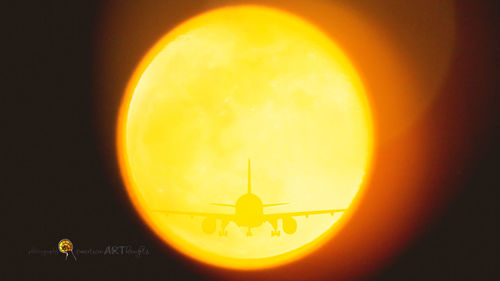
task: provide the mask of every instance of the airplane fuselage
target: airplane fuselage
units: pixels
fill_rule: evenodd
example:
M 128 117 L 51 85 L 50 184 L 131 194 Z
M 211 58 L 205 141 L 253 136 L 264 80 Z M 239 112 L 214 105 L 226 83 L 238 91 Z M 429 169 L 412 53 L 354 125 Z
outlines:
M 259 197 L 251 193 L 247 193 L 239 198 L 236 203 L 235 208 L 235 221 L 238 226 L 252 227 L 256 227 L 262 225 L 264 221 L 264 210 L 262 202 Z

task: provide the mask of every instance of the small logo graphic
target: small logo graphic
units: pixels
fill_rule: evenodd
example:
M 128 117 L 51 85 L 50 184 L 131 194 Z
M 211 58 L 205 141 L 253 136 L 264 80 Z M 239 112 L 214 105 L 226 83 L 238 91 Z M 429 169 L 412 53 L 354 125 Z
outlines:
M 75 260 L 76 262 L 76 257 L 73 252 L 73 246 L 72 242 L 68 239 L 61 239 L 58 244 L 58 246 L 59 252 L 64 253 L 66 256 L 66 261 L 70 251 Z

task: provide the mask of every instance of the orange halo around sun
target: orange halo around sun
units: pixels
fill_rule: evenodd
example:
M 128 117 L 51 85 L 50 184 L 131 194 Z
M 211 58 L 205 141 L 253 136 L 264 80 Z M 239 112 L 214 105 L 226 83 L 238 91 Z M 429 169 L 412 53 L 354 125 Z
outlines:
M 213 10 L 186 21 L 164 36 L 145 56 L 129 81 L 119 114 L 117 145 L 122 176 L 135 209 L 160 238 L 180 252 L 199 261 L 220 267 L 246 270 L 268 268 L 296 260 L 310 253 L 332 237 L 348 219 L 360 198 L 362 184 L 369 172 L 373 146 L 372 121 L 365 91 L 359 76 L 346 56 L 334 42 L 312 25 L 299 18 L 279 10 L 257 6 L 238 6 Z M 240 237 L 235 226 L 231 231 L 235 234 L 222 244 L 200 232 L 199 222 L 162 217 L 150 210 L 160 208 L 206 209 L 207 202 L 220 199 L 232 204 L 245 187 L 246 175 L 241 173 L 247 157 L 254 159 L 254 182 L 261 195 L 271 201 L 289 199 L 303 210 L 317 207 L 350 208 L 341 218 L 299 221 L 304 233 L 283 239 L 275 250 L 255 250 L 255 245 L 266 245 L 268 237 L 245 240 Z M 206 146 L 189 134 L 190 130 L 211 144 Z M 306 189 L 285 180 L 294 176 Z M 220 176 L 231 188 L 215 187 L 220 181 Z M 220 96 L 235 88 L 233 97 Z M 210 170 L 209 174 L 198 171 L 199 167 Z M 309 131 L 297 134 L 295 127 Z M 214 135 L 225 137 L 214 142 Z M 197 117 L 200 111 L 209 117 Z M 329 200 L 334 202 L 337 206 L 328 206 Z M 249 255 L 245 258 L 245 242 Z M 281 136 L 285 141 L 278 144 Z M 305 198 L 308 193 L 314 198 Z

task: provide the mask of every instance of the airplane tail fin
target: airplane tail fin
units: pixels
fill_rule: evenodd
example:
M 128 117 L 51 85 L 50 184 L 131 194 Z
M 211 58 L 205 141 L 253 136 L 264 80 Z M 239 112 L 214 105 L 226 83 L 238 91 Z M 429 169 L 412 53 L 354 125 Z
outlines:
M 248 159 L 248 193 L 251 193 L 251 166 L 250 159 Z

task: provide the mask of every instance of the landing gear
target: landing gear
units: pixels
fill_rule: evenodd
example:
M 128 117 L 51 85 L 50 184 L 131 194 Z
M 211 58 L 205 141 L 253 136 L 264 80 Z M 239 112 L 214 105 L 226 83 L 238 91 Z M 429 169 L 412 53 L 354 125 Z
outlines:
M 227 221 L 222 221 L 221 224 L 221 230 L 219 232 L 219 236 L 226 236 L 227 238 L 228 234 L 227 230 L 225 230 L 225 229 L 228 223 Z
M 247 237 L 252 236 L 251 228 L 249 227 L 247 232 L 246 235 Z
M 276 220 L 273 220 L 269 221 L 269 222 L 273 228 L 273 230 L 271 232 L 271 237 L 278 236 L 280 236 L 280 231 L 278 229 L 278 221 Z

